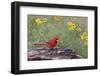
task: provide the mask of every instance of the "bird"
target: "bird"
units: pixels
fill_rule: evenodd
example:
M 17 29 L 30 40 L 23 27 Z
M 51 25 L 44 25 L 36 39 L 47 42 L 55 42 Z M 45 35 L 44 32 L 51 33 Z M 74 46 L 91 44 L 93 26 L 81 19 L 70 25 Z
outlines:
M 44 42 L 32 43 L 35 45 L 40 45 L 48 47 L 50 49 L 54 49 L 57 45 L 59 41 L 59 37 L 57 36 L 56 36 L 52 38 L 46 42 Z

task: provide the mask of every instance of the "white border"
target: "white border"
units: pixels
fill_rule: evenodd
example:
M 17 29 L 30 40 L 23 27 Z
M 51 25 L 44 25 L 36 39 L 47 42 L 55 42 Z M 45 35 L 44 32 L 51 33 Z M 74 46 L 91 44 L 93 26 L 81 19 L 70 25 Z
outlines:
M 20 70 L 38 69 L 50 68 L 54 68 L 69 67 L 73 67 L 88 66 L 94 66 L 94 11 L 90 10 L 92 11 L 88 10 L 81 10 L 65 9 L 50 8 L 36 7 L 27 7 L 23 6 L 25 7 L 20 7 Z M 71 59 L 73 60 L 69 59 L 61 60 L 57 60 L 41 61 L 27 61 L 27 15 L 29 14 L 44 15 L 54 15 L 69 16 L 87 16 L 88 18 L 88 59 Z

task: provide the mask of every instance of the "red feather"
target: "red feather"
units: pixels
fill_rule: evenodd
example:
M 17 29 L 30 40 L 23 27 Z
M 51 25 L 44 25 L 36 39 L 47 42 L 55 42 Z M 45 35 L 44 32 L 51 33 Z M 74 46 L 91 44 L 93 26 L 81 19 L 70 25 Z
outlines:
M 50 48 L 54 48 L 57 44 L 59 39 L 56 37 L 52 39 L 47 42 L 47 47 Z

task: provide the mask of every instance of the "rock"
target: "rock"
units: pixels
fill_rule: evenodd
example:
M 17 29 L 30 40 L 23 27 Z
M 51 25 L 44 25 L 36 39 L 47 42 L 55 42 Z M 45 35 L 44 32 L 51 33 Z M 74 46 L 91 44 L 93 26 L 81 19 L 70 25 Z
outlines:
M 34 60 L 51 60 L 64 59 L 79 59 L 82 57 L 76 53 L 73 49 L 69 48 L 57 48 L 53 49 L 43 48 L 31 48 L 29 49 L 28 50 L 28 59 L 29 61 Z

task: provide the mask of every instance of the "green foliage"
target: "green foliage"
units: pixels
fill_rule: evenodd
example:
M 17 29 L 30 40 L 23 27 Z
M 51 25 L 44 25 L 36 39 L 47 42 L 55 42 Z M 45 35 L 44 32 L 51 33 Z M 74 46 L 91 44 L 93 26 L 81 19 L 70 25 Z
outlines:
M 47 41 L 52 38 L 56 35 L 59 35 L 60 37 L 60 41 L 57 46 L 58 47 L 62 47 L 71 48 L 73 49 L 83 57 L 83 58 L 87 58 L 88 56 L 88 46 L 84 46 L 84 45 L 80 39 L 80 32 L 72 31 L 73 30 L 68 30 L 68 26 L 67 22 L 71 21 L 75 23 L 77 23 L 75 24 L 83 30 L 81 31 L 86 31 L 87 33 L 87 17 L 74 17 L 70 16 L 62 17 L 64 16 L 58 17 L 56 18 L 60 18 L 55 20 L 55 18 L 52 18 L 55 16 L 40 16 L 32 15 L 28 15 L 28 48 L 36 48 L 41 46 L 34 46 L 33 43 L 36 42 L 43 42 Z M 47 18 L 47 21 L 43 22 L 43 18 Z M 41 20 L 39 21 L 39 19 L 36 23 L 36 20 L 38 18 Z M 38 21 L 41 23 L 38 23 L 38 26 L 37 23 Z

